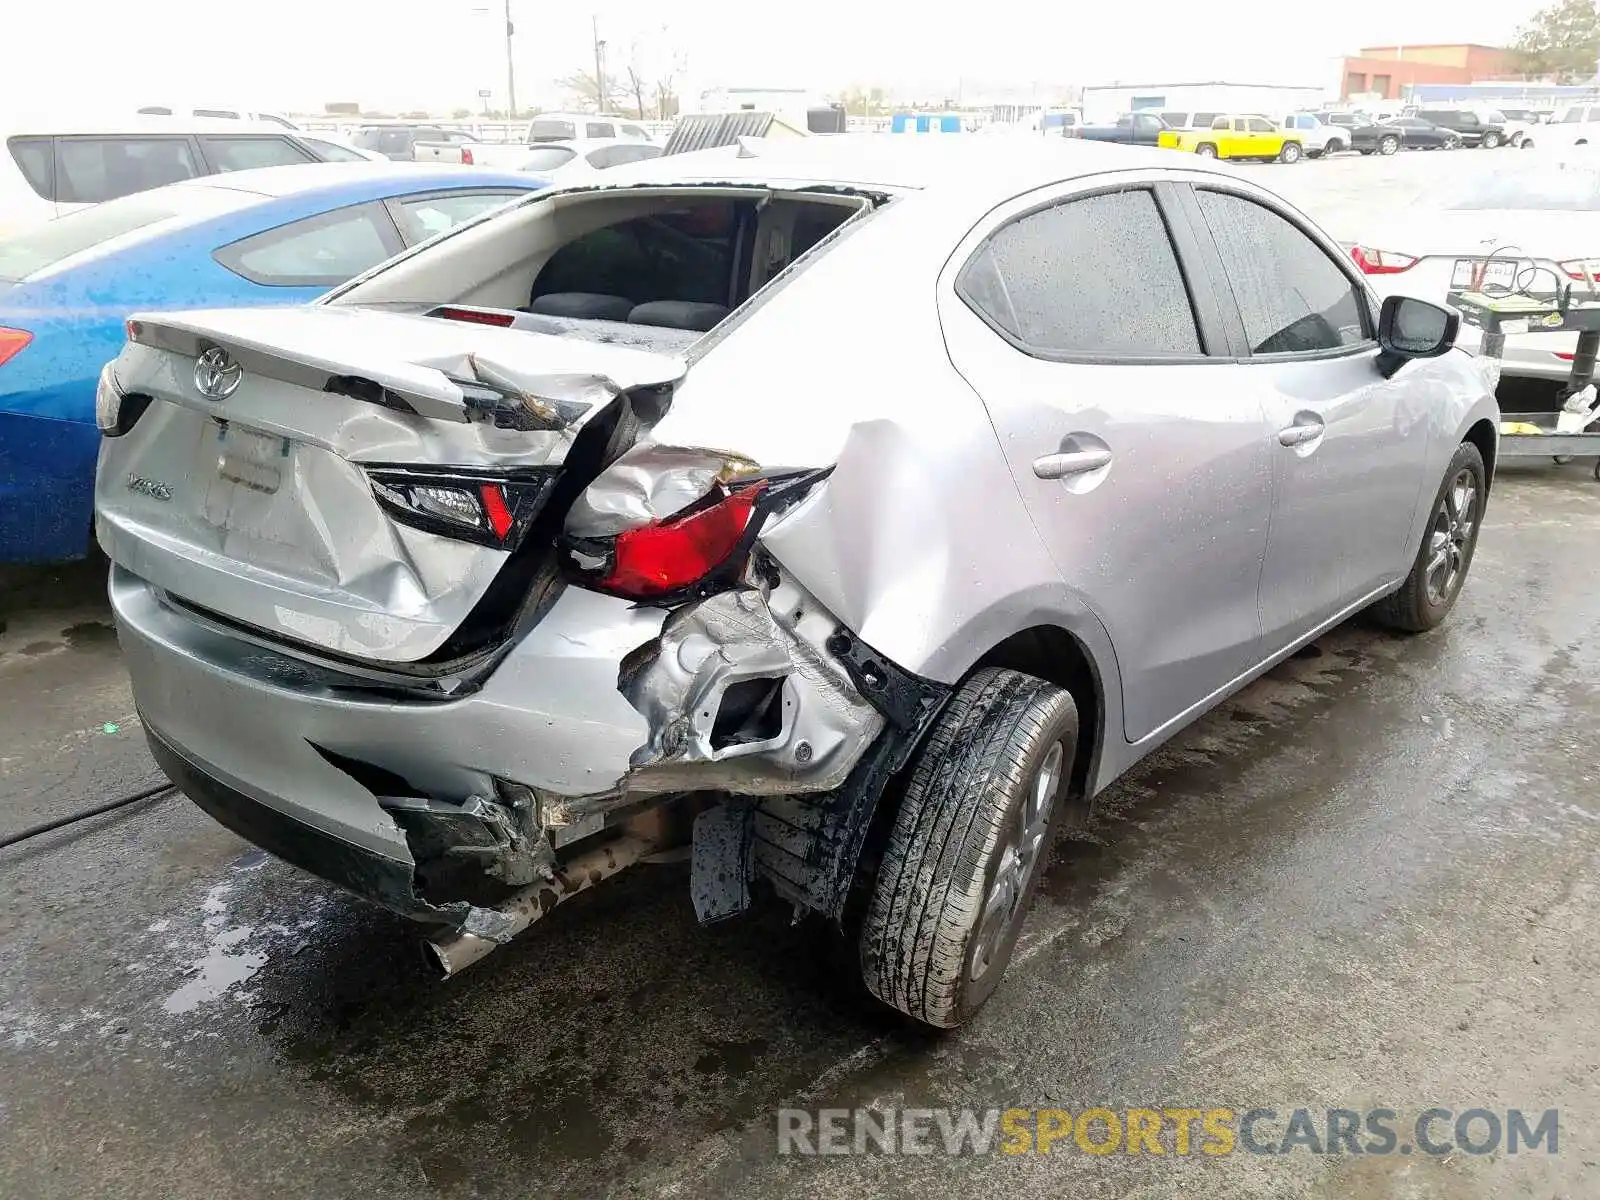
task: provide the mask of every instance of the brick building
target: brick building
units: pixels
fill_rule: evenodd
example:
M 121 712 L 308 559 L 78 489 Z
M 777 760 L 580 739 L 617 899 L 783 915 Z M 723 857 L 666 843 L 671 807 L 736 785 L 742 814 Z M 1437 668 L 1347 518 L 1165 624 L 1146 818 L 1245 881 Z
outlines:
M 1418 84 L 1458 84 L 1503 77 L 1514 73 L 1514 57 L 1511 51 L 1502 48 L 1472 44 L 1424 44 L 1362 48 L 1358 55 L 1344 59 L 1341 87 L 1342 97 L 1375 95 L 1384 99 L 1401 99 L 1407 86 Z

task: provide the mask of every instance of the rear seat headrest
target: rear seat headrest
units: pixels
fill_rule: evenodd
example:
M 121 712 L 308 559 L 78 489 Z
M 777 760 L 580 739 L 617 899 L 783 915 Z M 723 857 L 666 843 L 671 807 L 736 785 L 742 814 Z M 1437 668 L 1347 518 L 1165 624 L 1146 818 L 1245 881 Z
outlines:
M 641 304 L 633 308 L 626 319 L 632 323 L 704 332 L 710 330 L 728 316 L 731 310 L 727 306 L 701 302 L 661 300 Z
M 543 295 L 532 299 L 526 309 L 529 313 L 561 317 L 596 319 L 626 322 L 635 306 L 628 298 L 615 295 L 581 292 L 563 292 Z

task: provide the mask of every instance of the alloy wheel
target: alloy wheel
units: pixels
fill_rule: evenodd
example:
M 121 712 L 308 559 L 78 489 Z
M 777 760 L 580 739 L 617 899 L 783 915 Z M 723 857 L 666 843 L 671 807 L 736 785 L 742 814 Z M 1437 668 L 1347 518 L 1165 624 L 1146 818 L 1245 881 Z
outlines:
M 999 862 L 979 919 L 969 977 L 975 981 L 982 978 L 1000 955 L 1009 933 L 1022 916 L 1023 902 L 1032 876 L 1044 854 L 1052 809 L 1062 781 L 1062 767 L 1065 760 L 1064 745 L 1058 741 L 1050 747 L 1017 813 L 1013 827 L 1003 835 Z
M 1428 561 L 1424 571 L 1428 603 L 1436 608 L 1449 602 L 1461 586 L 1479 515 L 1478 490 L 1476 480 L 1471 471 L 1461 470 L 1454 478 L 1442 497 L 1430 528 Z

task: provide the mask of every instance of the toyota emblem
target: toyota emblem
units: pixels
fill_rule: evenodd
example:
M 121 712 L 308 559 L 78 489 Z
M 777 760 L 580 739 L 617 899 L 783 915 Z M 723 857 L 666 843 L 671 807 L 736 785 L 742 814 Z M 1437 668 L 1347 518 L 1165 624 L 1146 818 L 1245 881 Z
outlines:
M 232 395 L 242 381 L 242 368 L 227 351 L 219 347 L 212 347 L 200 355 L 196 362 L 194 373 L 194 381 L 197 389 L 203 397 L 213 401 L 221 401 Z

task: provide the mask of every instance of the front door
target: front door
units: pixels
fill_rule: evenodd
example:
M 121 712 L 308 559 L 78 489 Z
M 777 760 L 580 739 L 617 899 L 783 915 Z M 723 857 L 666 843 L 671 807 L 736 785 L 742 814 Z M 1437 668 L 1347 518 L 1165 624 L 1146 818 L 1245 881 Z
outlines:
M 1272 654 L 1397 577 L 1415 548 L 1408 544 L 1426 458 L 1427 392 L 1385 378 L 1378 369 L 1373 306 L 1365 290 L 1336 258 L 1337 251 L 1263 199 L 1219 186 L 1196 186 L 1194 197 L 1218 249 L 1222 273 L 1234 297 L 1251 363 L 1243 369 L 1270 416 L 1274 497 L 1272 527 L 1260 586 L 1265 651 Z
M 1023 197 L 991 215 L 958 249 L 940 285 L 941 317 L 952 362 L 985 401 L 1017 486 L 1066 583 L 1077 591 L 1111 635 L 1121 676 L 1127 739 L 1137 742 L 1216 692 L 1257 662 L 1261 651 L 1256 589 L 1266 545 L 1270 497 L 1270 438 L 1260 390 L 1246 386 L 1221 337 L 1216 296 L 1208 283 L 1191 295 L 1173 241 L 1198 254 L 1194 234 L 1167 185 L 1130 179 L 1112 189 L 1086 190 L 1081 184 Z

